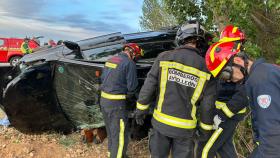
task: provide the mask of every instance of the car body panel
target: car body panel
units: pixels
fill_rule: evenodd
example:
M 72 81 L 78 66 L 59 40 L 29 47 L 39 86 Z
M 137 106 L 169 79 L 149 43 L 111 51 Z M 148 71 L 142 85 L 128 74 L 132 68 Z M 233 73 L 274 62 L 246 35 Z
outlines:
M 143 83 L 149 70 L 153 63 L 154 58 L 163 51 L 169 50 L 174 48 L 174 40 L 176 31 L 170 31 L 148 32 L 122 35 L 121 33 L 115 33 L 80 41 L 77 42 L 81 48 L 79 53 L 69 49 L 65 46 L 59 46 L 24 56 L 21 60 L 22 69 L 7 85 L 4 91 L 3 104 L 5 110 L 12 124 L 18 129 L 22 131 L 33 131 L 55 130 L 67 132 L 76 128 L 94 128 L 104 126 L 103 120 L 100 114 L 99 103 L 100 94 L 99 90 L 100 80 L 100 74 L 106 60 L 110 57 L 117 54 L 122 51 L 123 44 L 127 42 L 134 42 L 140 45 L 144 50 L 144 58 L 137 63 L 137 75 L 139 82 L 139 90 Z M 131 110 L 135 109 L 135 102 L 130 104 Z M 52 119 L 51 115 L 55 115 Z
M 6 39 L 0 38 L 0 62 L 7 62 L 8 48 L 8 40 Z
M 13 126 L 23 132 L 33 132 L 51 130 L 53 129 L 58 131 L 69 132 L 74 128 L 71 122 L 66 119 L 61 109 L 56 100 L 56 96 L 51 87 L 53 87 L 51 77 L 52 79 L 52 68 L 50 64 L 46 63 L 40 65 L 34 66 L 23 73 L 21 73 L 10 82 L 8 84 L 6 88 L 3 93 L 3 102 L 4 110 Z

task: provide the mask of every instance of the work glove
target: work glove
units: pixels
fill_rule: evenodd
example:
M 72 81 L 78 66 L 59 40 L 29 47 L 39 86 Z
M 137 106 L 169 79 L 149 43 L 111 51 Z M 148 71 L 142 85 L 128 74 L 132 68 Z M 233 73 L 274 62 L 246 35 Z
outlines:
M 143 125 L 144 124 L 144 120 L 147 113 L 146 110 L 142 111 L 143 110 L 136 109 L 135 114 L 136 123 L 139 125 Z
M 213 120 L 214 122 L 213 128 L 214 130 L 218 129 L 220 124 L 224 121 L 222 119 L 219 115 L 215 115 Z

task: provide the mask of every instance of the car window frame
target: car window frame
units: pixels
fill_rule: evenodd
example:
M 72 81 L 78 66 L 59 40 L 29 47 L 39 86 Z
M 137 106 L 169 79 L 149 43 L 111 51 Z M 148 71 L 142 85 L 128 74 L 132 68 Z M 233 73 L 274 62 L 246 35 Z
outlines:
M 4 39 L 0 39 L 0 47 L 3 47 L 5 44 L 5 40 Z M 2 45 L 1 42 L 1 41 L 3 41 Z
M 80 50 L 83 57 L 82 59 L 78 58 L 75 58 L 75 52 L 71 50 L 67 49 L 62 53 L 65 58 L 73 60 L 88 61 L 95 61 L 93 60 L 89 60 L 89 58 L 86 58 L 84 52 L 87 51 L 95 49 L 99 49 L 105 47 L 109 47 L 115 45 L 122 45 L 127 42 L 126 41 L 124 37 L 120 32 L 118 32 L 114 33 L 105 35 L 99 36 L 92 38 L 79 41 L 75 42 L 80 46 Z

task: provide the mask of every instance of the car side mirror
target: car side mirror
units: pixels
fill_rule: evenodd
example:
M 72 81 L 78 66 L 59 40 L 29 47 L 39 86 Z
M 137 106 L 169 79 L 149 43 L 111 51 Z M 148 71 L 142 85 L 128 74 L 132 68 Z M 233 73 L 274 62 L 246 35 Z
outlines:
M 75 58 L 78 59 L 83 59 L 83 57 L 82 53 L 80 49 L 80 47 L 77 43 L 70 41 L 64 41 L 63 44 L 69 49 L 73 51 L 72 53 L 71 51 L 71 54 L 75 54 Z
M 75 51 L 80 51 L 80 47 L 77 43 L 70 41 L 64 41 L 63 44 L 69 49 Z

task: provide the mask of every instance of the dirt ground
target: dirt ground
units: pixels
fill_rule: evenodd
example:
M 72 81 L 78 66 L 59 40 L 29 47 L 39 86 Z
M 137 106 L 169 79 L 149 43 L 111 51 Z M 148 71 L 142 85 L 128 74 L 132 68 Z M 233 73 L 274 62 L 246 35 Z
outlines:
M 24 134 L 11 127 L 6 128 L 0 125 L 0 158 L 56 158 L 107 158 L 107 138 L 103 143 L 98 145 L 94 144 L 84 144 L 81 140 L 81 136 L 79 132 L 68 135 L 64 135 L 55 133 L 46 133 L 38 135 Z M 130 142 L 128 149 L 128 156 L 132 158 L 145 158 L 149 157 L 148 149 L 147 144 L 147 140 L 146 139 L 137 142 L 135 141 Z M 3 118 L 3 114 L 0 114 L 0 118 Z

